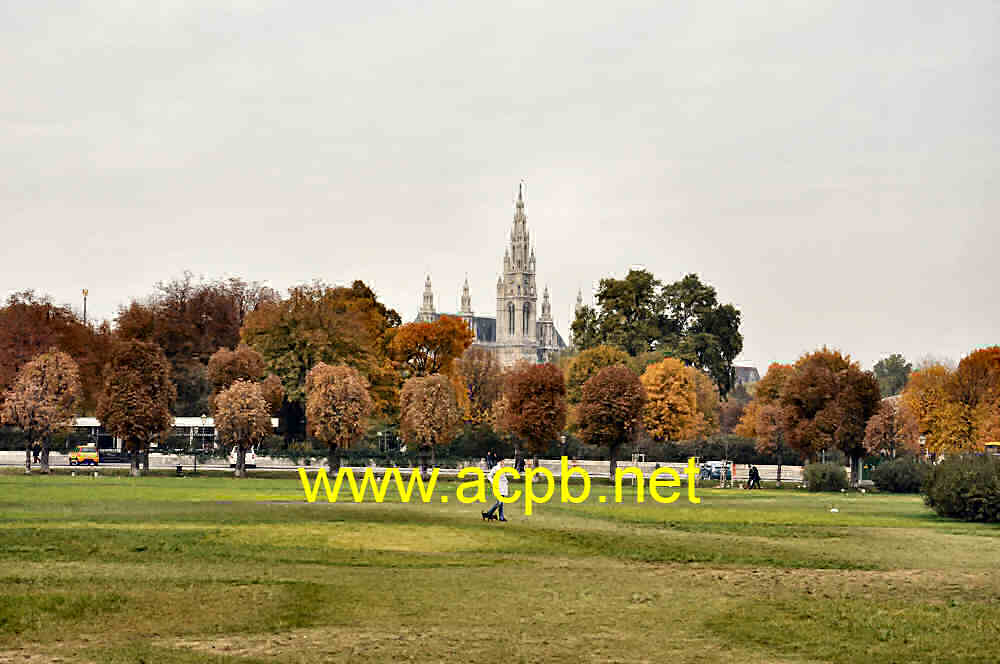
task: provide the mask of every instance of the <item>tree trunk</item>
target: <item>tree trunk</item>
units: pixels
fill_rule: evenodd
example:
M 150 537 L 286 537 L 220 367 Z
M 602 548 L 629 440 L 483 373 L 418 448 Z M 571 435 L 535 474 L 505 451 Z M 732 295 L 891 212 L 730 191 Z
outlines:
M 783 457 L 782 453 L 782 449 L 779 444 L 777 452 L 777 478 L 776 485 L 779 489 L 781 486 L 781 470 Z
M 32 444 L 29 436 L 29 441 L 26 445 L 25 474 L 31 475 L 32 448 Z
M 334 476 L 339 472 L 341 465 L 340 446 L 332 446 L 329 448 L 328 459 L 328 465 L 330 469 L 330 474 Z
M 427 463 L 427 446 L 420 446 L 420 470 L 421 476 L 426 476 L 428 464 Z
M 614 483 L 615 479 L 616 468 L 617 458 L 617 446 L 609 446 L 609 477 L 611 482 Z
M 141 450 L 136 446 L 131 453 L 131 461 L 130 476 L 135 477 L 140 477 L 142 473 L 140 469 L 140 460 Z
M 435 446 L 431 444 L 430 448 L 431 458 L 431 468 L 437 467 L 436 466 L 436 459 Z
M 859 473 L 861 458 L 854 454 L 853 453 L 850 458 L 850 485 L 853 487 L 857 487 L 859 483 Z
M 40 457 L 40 472 L 43 474 L 50 474 L 49 459 L 49 442 L 47 438 L 42 438 L 42 447 Z
M 241 445 L 237 445 L 236 470 L 235 474 L 237 478 L 244 478 L 247 476 L 245 464 L 246 454 L 246 448 Z
M 149 451 L 148 447 L 143 450 L 142 455 L 142 467 L 143 473 L 148 474 L 149 470 Z

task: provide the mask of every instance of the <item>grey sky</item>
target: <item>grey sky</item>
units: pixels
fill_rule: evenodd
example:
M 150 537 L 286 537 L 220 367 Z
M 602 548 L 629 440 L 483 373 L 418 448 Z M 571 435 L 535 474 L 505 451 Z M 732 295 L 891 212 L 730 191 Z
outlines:
M 337 283 L 362 278 L 409 321 L 419 307 L 424 275 L 431 271 L 438 310 L 454 310 L 467 272 L 477 313 L 495 313 L 494 293 L 519 178 L 527 182 L 526 213 L 538 260 L 538 284 L 549 286 L 558 327 L 565 337 L 578 286 L 587 298 L 599 279 L 640 264 L 667 281 L 695 271 L 744 312 L 745 360 L 763 369 L 826 343 L 850 353 L 867 367 L 884 354 L 960 356 L 975 347 L 999 342 L 1000 310 L 995 288 L 1000 204 L 998 117 L 1000 5 L 992 2 L 611 3 L 505 3 L 257 2 L 21 2 L 0 3 L 0 220 L 6 245 L 0 265 L 0 296 L 29 287 L 78 305 L 80 288 L 89 287 L 91 313 L 110 318 L 119 305 L 186 269 L 211 277 L 233 274 L 283 287 L 317 278 Z

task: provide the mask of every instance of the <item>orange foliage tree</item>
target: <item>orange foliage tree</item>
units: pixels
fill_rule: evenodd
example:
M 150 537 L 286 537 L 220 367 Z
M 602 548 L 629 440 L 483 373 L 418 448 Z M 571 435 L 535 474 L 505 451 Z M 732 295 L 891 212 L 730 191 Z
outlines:
M 565 427 L 567 414 L 565 382 L 561 371 L 553 364 L 522 364 L 509 370 L 504 379 L 503 402 L 504 406 L 501 429 L 514 435 L 523 443 L 525 450 L 532 454 L 537 467 L 537 457 L 546 450 L 551 443 L 558 439 Z M 520 453 L 520 445 L 516 451 Z
M 626 366 L 616 365 L 603 368 L 583 385 L 582 398 L 579 408 L 580 432 L 584 440 L 590 444 L 607 447 L 609 451 L 609 478 L 615 479 L 617 453 L 622 444 L 631 441 L 641 422 L 643 408 L 646 401 L 646 393 L 638 376 Z
M 373 409 L 373 402 L 368 391 L 368 384 L 357 369 L 344 365 L 333 366 L 320 362 L 310 370 L 306 379 L 306 415 L 310 434 L 328 446 L 328 465 L 332 473 L 340 469 L 340 452 L 351 445 L 360 437 L 364 420 Z
M 409 444 L 416 444 L 421 453 L 421 470 L 426 471 L 427 465 L 426 456 L 429 451 L 431 458 L 431 465 L 435 463 L 435 447 L 449 442 L 455 437 L 461 418 L 461 413 L 452 383 L 447 377 L 440 374 L 435 374 L 430 376 L 412 377 L 404 383 L 400 399 L 401 418 L 400 423 L 400 432 L 403 440 Z
M 922 439 L 928 451 L 934 453 L 944 453 L 982 450 L 985 443 L 1000 440 L 1000 345 L 974 351 L 964 358 L 953 372 L 941 365 L 933 365 L 912 373 L 901 397 L 901 407 L 912 423 L 911 435 Z
M 151 443 L 169 432 L 173 420 L 171 410 L 176 391 L 170 377 L 170 365 L 160 347 L 155 344 L 137 341 L 127 341 L 117 344 L 106 372 L 104 389 L 98 402 L 97 415 L 103 427 L 110 433 L 121 438 L 132 457 L 131 476 L 140 476 L 139 461 Z
M 25 469 L 30 474 L 31 448 L 36 441 L 41 444 L 41 473 L 49 473 L 49 447 L 53 433 L 67 430 L 71 427 L 82 392 L 78 366 L 69 355 L 52 347 L 23 365 L 17 374 L 14 383 L 5 395 L 0 419 L 21 428 L 27 435 Z
M 449 375 L 453 364 L 473 342 L 474 336 L 468 325 L 458 317 L 444 315 L 433 322 L 415 322 L 402 325 L 396 333 L 390 345 L 390 350 L 394 358 L 408 367 L 413 376 L 425 376 L 437 373 Z
M 238 379 L 217 395 L 214 401 L 214 421 L 219 440 L 224 447 L 235 447 L 237 452 L 235 468 L 235 476 L 239 478 L 246 477 L 246 451 L 261 442 L 271 430 L 269 407 L 262 394 L 260 384 L 243 379 Z

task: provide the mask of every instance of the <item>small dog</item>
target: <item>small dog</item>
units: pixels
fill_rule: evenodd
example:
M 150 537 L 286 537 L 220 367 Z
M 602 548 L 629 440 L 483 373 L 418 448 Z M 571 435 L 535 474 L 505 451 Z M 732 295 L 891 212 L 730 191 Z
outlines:
M 498 517 L 496 513 L 492 513 L 492 514 L 485 512 L 481 512 L 481 513 L 483 520 L 491 521 L 496 520 L 498 520 Z

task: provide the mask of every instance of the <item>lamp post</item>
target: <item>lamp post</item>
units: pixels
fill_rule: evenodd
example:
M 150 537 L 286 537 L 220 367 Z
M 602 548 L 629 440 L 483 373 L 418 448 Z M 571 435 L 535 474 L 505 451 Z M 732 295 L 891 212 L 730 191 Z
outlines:
M 89 293 L 89 289 L 82 289 L 83 301 L 83 322 L 86 327 L 87 324 L 87 298 Z

